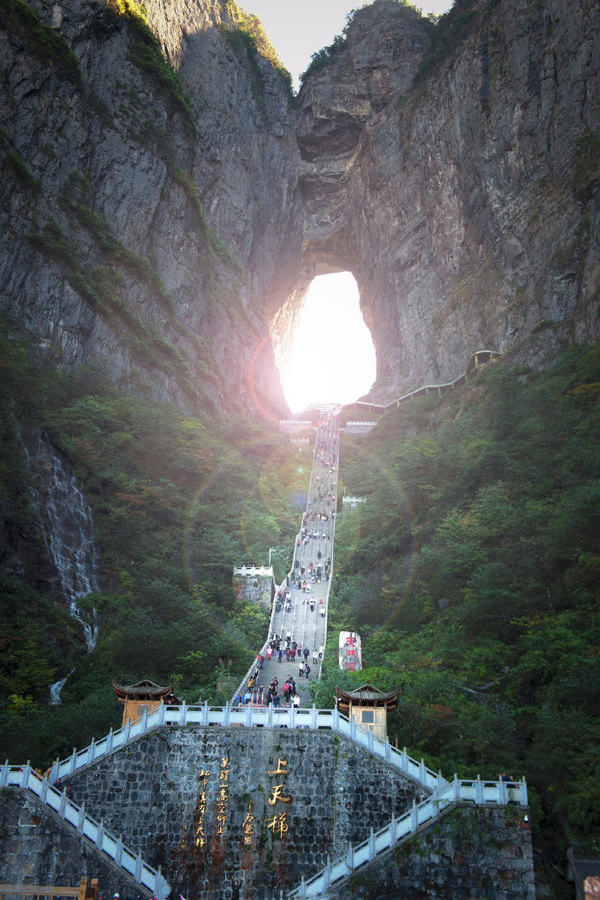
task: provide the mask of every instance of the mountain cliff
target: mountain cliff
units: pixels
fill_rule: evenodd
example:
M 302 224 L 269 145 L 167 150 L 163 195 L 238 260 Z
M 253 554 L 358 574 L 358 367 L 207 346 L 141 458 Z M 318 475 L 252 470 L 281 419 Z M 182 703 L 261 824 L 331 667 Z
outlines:
M 599 152 L 598 6 L 590 0 L 462 0 L 435 26 L 410 7 L 384 0 L 355 11 L 344 36 L 316 56 L 295 101 L 279 67 L 257 39 L 255 23 L 229 0 L 150 0 L 143 10 L 131 0 L 56 3 L 1 0 L 0 13 L 3 90 L 0 98 L 3 180 L 0 226 L 6 236 L 0 264 L 0 306 L 4 314 L 70 365 L 103 359 L 123 383 L 193 408 L 242 406 L 277 413 L 285 407 L 274 359 L 285 369 L 301 301 L 314 274 L 350 269 L 359 283 L 363 312 L 376 344 L 378 375 L 372 395 L 385 400 L 429 380 L 453 379 L 474 349 L 513 350 L 538 361 L 565 344 L 598 335 L 598 166 Z
M 378 379 L 372 394 L 386 400 L 426 381 L 441 382 L 457 377 L 468 354 L 477 347 L 508 351 L 526 343 L 523 353 L 538 358 L 568 342 L 589 340 L 598 334 L 598 163 L 599 157 L 598 32 L 600 21 L 597 3 L 458 2 L 433 30 L 408 8 L 382 1 L 356 13 L 343 44 L 332 48 L 329 59 L 307 79 L 301 91 L 298 136 L 302 157 L 301 182 L 308 259 L 352 269 L 359 283 L 364 310 L 377 350 Z

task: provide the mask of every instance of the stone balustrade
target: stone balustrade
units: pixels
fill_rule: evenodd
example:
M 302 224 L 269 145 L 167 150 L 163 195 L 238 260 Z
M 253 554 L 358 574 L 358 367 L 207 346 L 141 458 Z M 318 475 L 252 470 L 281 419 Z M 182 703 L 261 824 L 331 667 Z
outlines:
M 143 861 L 141 856 L 126 847 L 120 837 L 116 837 L 104 829 L 103 823 L 96 821 L 86 814 L 84 805 L 79 806 L 68 799 L 66 792 L 55 789 L 47 778 L 41 778 L 32 768 L 29 763 L 23 766 L 12 766 L 6 763 L 0 767 L 0 788 L 15 787 L 30 791 L 80 834 L 91 842 L 99 851 L 104 853 L 139 884 L 146 888 L 159 900 L 164 900 L 170 894 L 170 887 L 160 873 Z

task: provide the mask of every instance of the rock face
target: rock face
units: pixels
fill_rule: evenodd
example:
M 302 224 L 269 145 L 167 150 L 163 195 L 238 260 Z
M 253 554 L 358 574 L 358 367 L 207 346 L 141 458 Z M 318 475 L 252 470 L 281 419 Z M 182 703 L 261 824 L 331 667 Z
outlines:
M 437 27 L 394 0 L 380 0 L 356 12 L 345 39 L 307 79 L 294 105 L 278 72 L 239 34 L 232 0 L 148 0 L 146 11 L 157 45 L 130 0 L 25 4 L 18 0 L 1 0 L 0 15 L 2 201 L 0 205 L 0 311 L 71 365 L 105 360 L 131 390 L 150 390 L 193 409 L 241 407 L 277 415 L 284 405 L 274 358 L 285 368 L 302 299 L 314 274 L 350 269 L 359 283 L 363 311 L 377 348 L 378 376 L 372 397 L 386 401 L 427 381 L 450 381 L 476 349 L 512 350 L 536 362 L 566 343 L 598 336 L 599 260 L 599 6 L 592 0 L 460 0 Z M 178 74 L 186 99 L 157 47 Z
M 599 7 L 593 2 L 458 2 L 442 26 L 445 45 L 409 10 L 383 1 L 356 13 L 345 45 L 301 91 L 298 136 L 303 159 L 300 184 L 304 194 L 303 220 L 306 262 L 352 269 L 359 284 L 363 309 L 377 349 L 378 379 L 372 394 L 384 401 L 428 381 L 444 382 L 458 376 L 473 349 L 509 350 L 525 342 L 522 355 L 533 360 L 565 342 L 590 340 L 598 335 L 599 243 L 598 206 L 599 148 Z M 421 59 L 424 69 L 414 77 Z

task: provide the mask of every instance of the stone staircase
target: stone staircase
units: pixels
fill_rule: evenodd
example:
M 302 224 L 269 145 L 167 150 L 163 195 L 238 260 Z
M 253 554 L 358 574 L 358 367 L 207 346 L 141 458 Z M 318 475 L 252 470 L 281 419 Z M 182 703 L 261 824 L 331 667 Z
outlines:
M 124 845 L 121 837 L 116 837 L 104 829 L 102 822 L 98 822 L 87 815 L 83 804 L 79 806 L 70 801 L 65 790 L 61 791 L 52 786 L 47 778 L 41 778 L 28 763 L 23 766 L 11 766 L 6 763 L 0 767 L 0 789 L 11 787 L 29 791 L 66 823 L 89 841 L 99 852 L 104 854 L 129 877 L 159 900 L 165 900 L 170 892 L 170 887 L 160 873 L 142 860 L 141 856 Z

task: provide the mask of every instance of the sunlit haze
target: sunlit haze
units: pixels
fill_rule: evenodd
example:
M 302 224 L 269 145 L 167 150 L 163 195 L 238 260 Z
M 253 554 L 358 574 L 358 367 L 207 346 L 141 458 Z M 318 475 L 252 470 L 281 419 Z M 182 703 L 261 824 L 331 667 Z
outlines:
M 341 34 L 346 22 L 346 15 L 361 5 L 357 0 L 295 0 L 239 0 L 239 5 L 248 12 L 258 15 L 271 42 L 283 64 L 291 72 L 296 90 L 299 85 L 299 77 L 309 66 L 312 54 L 331 44 L 337 34 Z M 452 0 L 417 0 L 412 5 L 420 9 L 424 15 L 445 13 L 452 5 Z
M 367 393 L 375 379 L 375 351 L 370 333 L 360 313 L 358 288 L 352 274 L 345 273 L 320 276 L 314 279 L 305 300 L 296 334 L 288 376 L 284 376 L 284 392 L 292 412 L 300 412 L 313 402 L 348 403 Z

